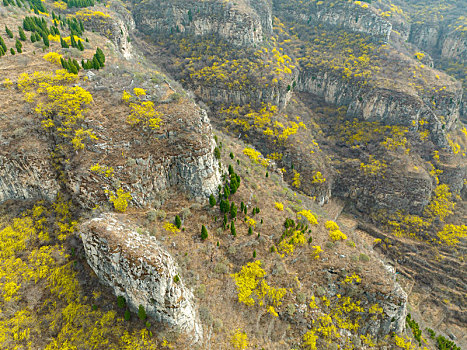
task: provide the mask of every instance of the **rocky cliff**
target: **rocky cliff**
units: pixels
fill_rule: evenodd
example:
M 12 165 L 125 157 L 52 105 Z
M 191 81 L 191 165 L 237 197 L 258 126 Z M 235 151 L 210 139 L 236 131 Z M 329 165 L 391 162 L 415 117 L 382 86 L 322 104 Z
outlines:
M 249 2 L 250 1 L 226 2 L 214 0 L 202 2 L 196 1 L 160 1 L 138 2 L 134 4 L 134 17 L 139 30 L 146 34 L 163 33 L 183 33 L 203 36 L 207 35 L 216 34 L 235 45 L 253 45 L 263 41 L 263 35 L 271 35 L 272 28 L 271 9 L 265 0 Z
M 102 216 L 83 223 L 80 228 L 80 236 L 83 242 L 87 262 L 102 282 L 106 284 L 112 288 L 116 296 L 123 296 L 132 310 L 136 312 L 141 304 L 148 315 L 160 322 L 164 322 L 181 330 L 191 335 L 194 342 L 202 341 L 203 333 L 193 300 L 193 294 L 184 284 L 178 273 L 177 265 L 169 253 L 159 245 L 154 238 L 136 232 L 119 220 L 118 216 L 107 213 Z
M 309 25 L 317 25 L 321 24 L 331 27 L 338 27 L 353 31 L 367 34 L 372 36 L 377 40 L 382 40 L 388 43 L 392 29 L 392 24 L 374 12 L 372 8 L 360 6 L 351 2 L 342 1 L 338 1 L 329 6 L 325 3 L 309 1 L 292 1 L 274 0 L 274 9 L 280 13 L 283 17 L 294 22 L 301 21 L 305 22 Z

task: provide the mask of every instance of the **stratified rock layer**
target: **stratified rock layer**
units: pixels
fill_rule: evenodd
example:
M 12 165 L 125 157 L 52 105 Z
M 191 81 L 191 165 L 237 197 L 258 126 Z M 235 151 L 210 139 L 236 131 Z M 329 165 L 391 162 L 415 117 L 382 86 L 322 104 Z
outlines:
M 83 223 L 79 231 L 83 242 L 87 262 L 102 282 L 112 288 L 116 296 L 123 296 L 132 310 L 136 312 L 141 304 L 149 316 L 161 322 L 165 322 L 189 334 L 196 343 L 202 339 L 202 330 L 193 301 L 193 294 L 183 283 L 179 276 L 177 283 L 177 266 L 170 254 L 163 249 L 153 237 L 140 234 L 123 224 L 116 215 L 106 214 Z

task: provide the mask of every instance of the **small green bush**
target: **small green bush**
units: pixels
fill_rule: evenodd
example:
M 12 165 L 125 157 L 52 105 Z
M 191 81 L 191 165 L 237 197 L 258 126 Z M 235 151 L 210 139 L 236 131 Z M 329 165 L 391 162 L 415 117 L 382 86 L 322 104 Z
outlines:
M 124 319 L 127 321 L 129 321 L 131 317 L 131 314 L 129 310 L 126 310 L 124 314 Z
M 201 234 L 201 238 L 203 241 L 208 238 L 208 232 L 205 226 L 203 225 L 202 224 Z
M 138 318 L 142 321 L 146 320 L 147 317 L 146 312 L 143 306 L 141 305 L 139 305 L 138 312 Z
M 126 302 L 125 298 L 122 296 L 118 296 L 117 299 L 117 305 L 118 307 L 123 309 L 124 307 L 125 309 Z

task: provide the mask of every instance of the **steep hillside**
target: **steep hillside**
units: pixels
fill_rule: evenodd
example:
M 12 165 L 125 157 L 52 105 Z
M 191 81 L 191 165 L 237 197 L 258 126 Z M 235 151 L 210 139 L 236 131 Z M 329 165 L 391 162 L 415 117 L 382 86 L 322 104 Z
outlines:
M 465 329 L 467 202 L 467 130 L 461 121 L 465 112 L 465 39 L 463 11 L 465 2 L 365 1 L 235 1 L 149 0 L 132 2 L 83 0 L 54 1 L 3 0 L 0 10 L 0 349 L 27 349 L 459 349 L 467 344 Z

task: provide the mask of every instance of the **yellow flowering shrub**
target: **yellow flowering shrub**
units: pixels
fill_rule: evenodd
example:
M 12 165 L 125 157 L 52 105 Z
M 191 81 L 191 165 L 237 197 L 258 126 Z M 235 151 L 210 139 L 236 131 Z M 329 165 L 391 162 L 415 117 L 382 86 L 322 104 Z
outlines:
M 317 171 L 313 176 L 312 183 L 317 184 L 321 184 L 325 182 L 327 180 L 322 176 L 321 172 Z
M 244 217 L 246 218 L 246 222 L 248 226 L 255 228 L 256 226 L 256 221 L 252 218 L 251 218 L 248 216 Z
M 311 247 L 315 250 L 314 251 L 312 254 L 313 259 L 317 260 L 321 257 L 320 256 L 319 254 L 323 251 L 321 247 L 319 246 L 313 246 Z
M 316 350 L 318 349 L 316 343 L 318 339 L 318 337 L 313 330 L 308 330 L 303 337 L 303 341 L 302 346 L 307 350 Z
M 139 97 L 140 96 L 145 96 L 146 94 L 146 90 L 145 90 L 141 88 L 134 88 L 133 90 L 135 95 Z
M 6 88 L 10 88 L 13 84 L 13 83 L 9 78 L 5 78 L 3 82 L 2 81 L 2 85 Z
M 316 216 L 309 210 L 302 210 L 297 213 L 297 217 L 299 218 L 302 216 L 307 219 L 308 223 L 312 225 L 318 225 L 318 222 Z
M 459 243 L 459 239 L 467 237 L 467 225 L 458 225 L 446 224 L 441 231 L 440 230 L 437 234 L 440 244 L 445 244 L 450 246 L 454 246 Z
M 247 348 L 248 346 L 248 338 L 246 333 L 239 329 L 238 328 L 232 336 L 230 342 L 234 349 L 243 350 Z
M 243 151 L 243 153 L 247 156 L 255 163 L 260 164 L 264 167 L 268 167 L 269 165 L 269 160 L 264 158 L 261 153 L 251 148 L 245 148 Z
M 131 94 L 124 90 L 122 94 L 122 100 L 127 103 L 129 102 L 132 96 Z
M 103 166 L 102 166 L 98 163 L 96 163 L 96 164 L 90 167 L 90 171 L 97 173 L 106 177 L 111 177 L 114 175 L 114 171 L 113 167 Z
M 275 208 L 280 211 L 283 211 L 284 207 L 283 203 L 277 202 L 275 202 Z
M 339 226 L 333 221 L 328 221 L 325 223 L 325 227 L 329 230 L 329 236 L 332 241 L 346 240 L 347 238 L 347 236 L 341 231 L 340 230 Z
M 299 188 L 301 184 L 301 175 L 297 171 L 293 170 L 294 175 L 292 181 L 292 186 Z
M 180 232 L 180 229 L 172 223 L 168 222 L 165 222 L 164 225 L 164 229 L 168 232 L 175 234 Z
M 235 282 L 237 287 L 238 296 L 238 301 L 248 306 L 252 306 L 256 303 L 260 306 L 266 306 L 267 312 L 274 316 L 279 316 L 274 309 L 282 304 L 281 300 L 286 295 L 286 288 L 279 288 L 277 289 L 268 285 L 264 278 L 266 276 L 266 272 L 262 269 L 260 260 L 256 260 L 256 261 L 248 263 L 237 273 L 231 275 Z
M 132 126 L 138 125 L 142 125 L 149 128 L 153 130 L 160 128 L 162 120 L 162 113 L 155 110 L 154 104 L 151 100 L 139 103 L 130 103 L 131 113 L 127 119 L 127 122 Z
M 289 255 L 293 254 L 295 247 L 299 246 L 303 246 L 306 242 L 306 239 L 302 231 L 296 230 L 295 230 L 291 236 L 285 237 L 284 237 L 283 241 L 282 239 L 278 245 L 278 250 L 281 252 L 286 253 L 284 254 Z
M 359 283 L 361 283 L 361 277 L 354 273 L 350 276 L 346 276 L 344 280 L 344 283 L 350 284 L 354 282 Z
M 109 197 L 109 201 L 114 204 L 114 207 L 116 211 L 121 212 L 125 212 L 128 206 L 128 200 L 129 202 L 132 198 L 131 194 L 129 192 L 125 192 L 122 188 L 118 188 L 116 193 L 115 194 L 111 193 Z

